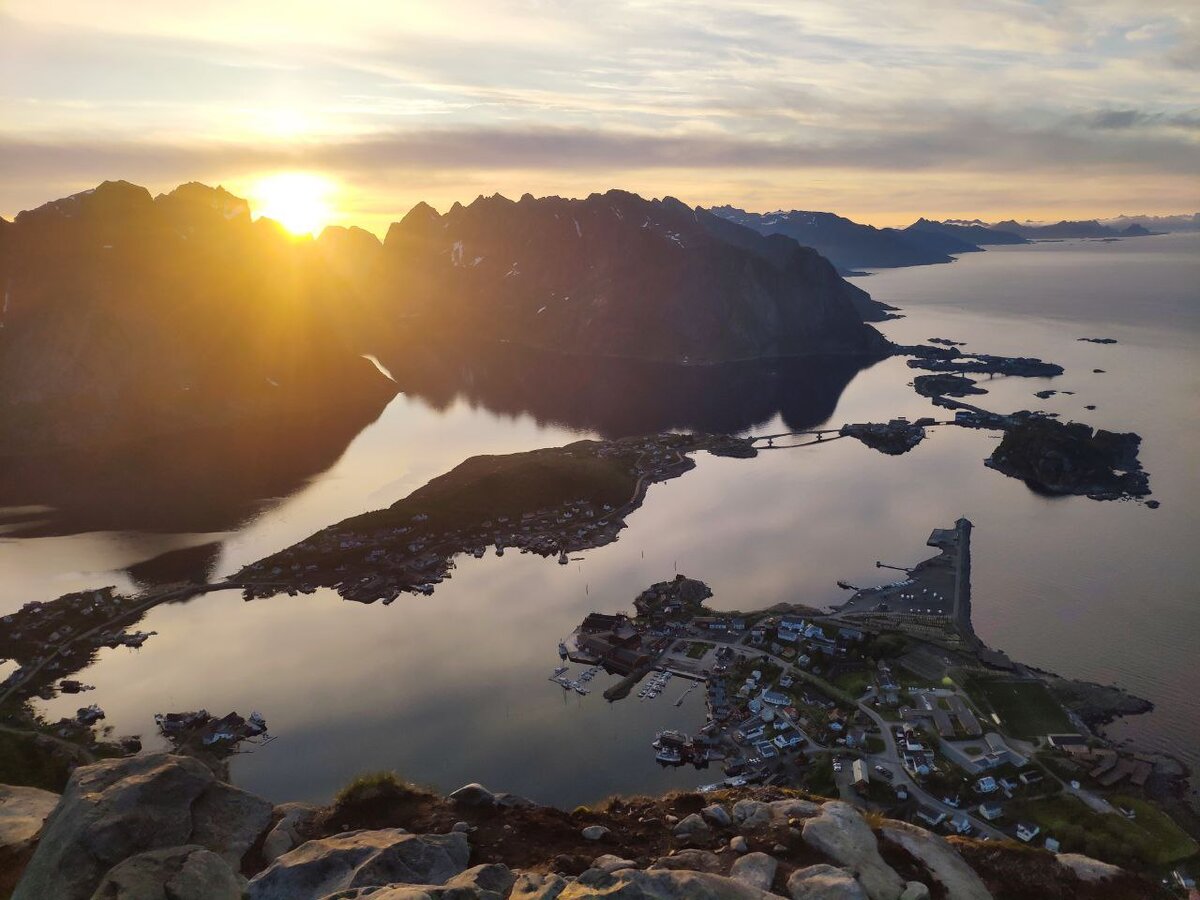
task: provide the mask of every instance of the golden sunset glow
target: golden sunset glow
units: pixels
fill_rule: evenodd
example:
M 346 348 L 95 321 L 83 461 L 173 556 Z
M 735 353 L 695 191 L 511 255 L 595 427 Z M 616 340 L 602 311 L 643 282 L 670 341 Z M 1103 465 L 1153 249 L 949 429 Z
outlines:
M 251 189 L 251 199 L 255 214 L 275 220 L 295 235 L 317 234 L 328 224 L 334 214 L 330 203 L 337 187 L 330 180 L 313 174 L 291 172 L 267 176 L 254 183 Z

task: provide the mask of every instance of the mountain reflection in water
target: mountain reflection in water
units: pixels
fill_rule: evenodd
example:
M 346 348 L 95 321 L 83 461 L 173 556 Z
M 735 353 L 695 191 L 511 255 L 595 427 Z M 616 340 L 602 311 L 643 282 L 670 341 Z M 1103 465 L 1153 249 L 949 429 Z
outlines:
M 503 344 L 451 345 L 428 344 L 409 352 L 386 357 L 384 362 L 402 390 L 442 410 L 460 398 L 503 415 L 530 414 L 540 423 L 552 423 L 613 438 L 677 430 L 736 434 L 772 420 L 777 414 L 792 429 L 807 428 L 827 420 L 851 379 L 878 360 L 840 356 L 805 357 L 705 366 L 679 366 L 625 359 L 566 356 Z

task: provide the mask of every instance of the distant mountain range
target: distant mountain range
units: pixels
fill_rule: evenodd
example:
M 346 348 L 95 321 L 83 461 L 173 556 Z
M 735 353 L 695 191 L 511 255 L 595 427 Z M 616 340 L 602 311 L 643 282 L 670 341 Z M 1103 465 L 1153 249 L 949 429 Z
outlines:
M 1023 237 L 976 225 L 958 225 L 921 219 L 904 229 L 882 228 L 861 224 L 829 212 L 803 211 L 753 213 L 730 206 L 712 207 L 712 213 L 767 235 L 778 234 L 793 238 L 802 245 L 811 247 L 827 257 L 843 274 L 866 268 L 882 268 L 949 263 L 956 254 L 979 251 L 986 244 L 1024 243 Z
M 711 213 L 766 235 L 784 235 L 820 252 L 845 275 L 863 269 L 950 263 L 956 255 L 978 251 L 988 246 L 1020 244 L 1036 240 L 1139 237 L 1170 231 L 1200 230 L 1200 214 L 1162 217 L 1145 216 L 1123 217 L 1104 221 L 1063 221 L 1056 223 L 1021 223 L 1011 220 L 991 224 L 978 220 L 933 220 L 922 218 L 902 229 L 876 227 L 859 223 L 833 213 L 800 210 L 753 213 L 729 205 L 711 208 Z
M 824 257 L 784 236 L 766 236 L 670 198 L 651 201 L 619 190 L 581 200 L 485 197 L 441 215 L 422 203 L 391 228 L 384 243 L 361 229 L 328 228 L 315 240 L 293 238 L 268 219 L 252 220 L 246 202 L 221 189 L 191 183 L 159 197 L 125 181 L 105 184 L 0 222 L 0 455 L 76 447 L 114 447 L 150 435 L 253 424 L 269 453 L 270 433 L 293 435 L 305 419 L 345 417 L 362 426 L 378 413 L 398 388 L 362 356 L 388 357 L 429 337 L 451 342 L 458 335 L 567 354 L 693 364 L 823 354 L 878 358 L 889 345 L 864 319 L 882 319 L 887 309 L 841 278 Z

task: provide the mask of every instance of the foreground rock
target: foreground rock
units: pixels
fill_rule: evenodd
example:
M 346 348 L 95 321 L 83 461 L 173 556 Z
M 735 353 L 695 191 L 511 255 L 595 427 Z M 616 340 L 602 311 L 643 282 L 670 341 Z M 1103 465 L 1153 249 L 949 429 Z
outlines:
M 232 868 L 238 868 L 245 853 L 269 825 L 272 807 L 267 801 L 220 782 L 207 767 L 194 759 L 160 754 L 106 761 L 74 771 L 59 803 L 47 821 L 36 851 L 13 896 L 14 900 L 88 900 L 108 870 L 120 862 L 147 851 L 196 844 L 218 855 Z
M 8 852 L 20 852 L 30 846 L 42 829 L 44 823 L 59 801 L 59 795 L 32 787 L 0 785 L 0 850 Z
M 445 835 L 412 835 L 401 829 L 352 832 L 308 842 L 282 856 L 250 881 L 250 900 L 317 900 L 338 891 L 398 884 L 440 885 L 466 869 L 470 853 L 466 836 L 457 832 Z
M 625 870 L 591 884 L 576 883 L 567 885 L 559 896 L 559 900 L 597 900 L 602 897 L 623 900 L 713 900 L 771 900 L 775 895 L 733 879 L 714 874 L 682 870 Z M 525 895 L 550 898 L 549 894 Z M 513 898 L 518 896 L 514 890 Z
M 864 888 L 870 900 L 897 900 L 906 884 L 883 859 L 879 852 L 876 839 L 870 828 L 855 809 L 842 801 L 831 801 L 823 804 L 821 815 L 804 822 L 803 838 L 806 843 L 830 857 L 854 875 Z
M 747 885 L 763 890 L 770 890 L 778 867 L 778 861 L 765 853 L 755 852 L 741 857 L 735 861 L 730 870 L 730 877 Z
M 847 870 L 824 864 L 820 864 L 794 871 L 788 881 L 788 889 L 793 900 L 867 900 L 868 895 L 864 889 Z
M 105 876 L 91 900 L 241 900 L 244 896 L 244 882 L 221 857 L 199 846 L 192 845 L 151 851 L 132 857 L 117 865 Z
M 992 896 L 978 876 L 943 838 L 915 826 L 900 822 L 889 822 L 881 829 L 884 838 L 900 846 L 911 855 L 921 862 L 954 900 L 992 900 Z

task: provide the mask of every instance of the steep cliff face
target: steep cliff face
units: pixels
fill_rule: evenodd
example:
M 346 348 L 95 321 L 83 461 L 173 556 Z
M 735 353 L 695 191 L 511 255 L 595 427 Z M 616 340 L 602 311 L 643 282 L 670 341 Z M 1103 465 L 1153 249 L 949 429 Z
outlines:
M 350 286 L 335 292 L 328 287 L 340 277 L 328 262 L 326 245 L 293 239 L 268 220 L 252 222 L 245 202 L 218 188 L 189 183 L 155 200 L 145 189 L 123 182 L 105 182 L 96 188 L 20 214 L 0 235 L 0 285 L 3 289 L 0 348 L 0 452 L 42 451 L 71 446 L 102 446 L 149 434 L 279 415 L 301 415 L 347 402 L 382 407 L 390 385 L 359 355 L 363 334 L 372 330 Z
M 670 199 L 649 201 L 629 193 L 612 191 L 582 200 L 523 197 L 518 203 L 496 195 L 453 207 L 444 217 L 422 204 L 391 228 L 384 245 L 391 282 L 426 322 L 447 330 L 461 329 L 511 343 L 571 353 L 695 364 L 819 353 L 873 354 L 886 347 L 878 333 L 864 324 L 854 305 L 857 293 L 822 256 L 785 239 L 767 238 Z

